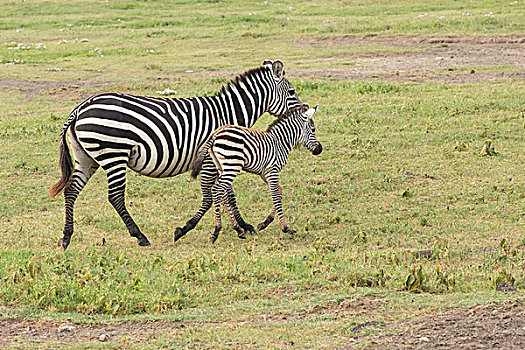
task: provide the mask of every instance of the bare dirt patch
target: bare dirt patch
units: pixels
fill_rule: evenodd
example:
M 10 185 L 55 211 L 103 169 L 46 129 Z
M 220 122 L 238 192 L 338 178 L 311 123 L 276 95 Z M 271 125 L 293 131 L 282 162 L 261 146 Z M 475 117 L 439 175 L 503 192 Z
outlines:
M 90 95 L 82 91 L 84 89 L 95 88 L 103 90 L 104 86 L 113 83 L 111 82 L 71 81 L 30 81 L 11 79 L 7 79 L 3 80 L 0 80 L 0 92 L 3 91 L 16 90 L 28 99 L 29 99 L 41 93 L 45 92 L 57 101 L 63 102 L 71 100 L 75 101 L 79 101 L 79 95 L 82 97 L 87 97 Z
M 359 343 L 372 342 L 372 348 L 389 349 L 493 349 L 525 349 L 525 304 L 522 300 L 493 305 L 480 305 L 465 309 L 449 309 L 438 315 L 426 316 L 413 320 L 404 321 L 387 325 L 383 332 L 394 332 L 394 335 L 387 335 L 371 338 L 360 339 Z
M 413 47 L 419 51 L 415 52 L 394 54 L 369 54 L 359 55 L 353 54 L 319 58 L 321 60 L 350 60 L 354 62 L 354 66 L 342 68 L 312 69 L 294 71 L 290 70 L 290 76 L 311 77 L 327 77 L 345 80 L 382 80 L 424 82 L 429 81 L 461 83 L 488 81 L 506 78 L 525 79 L 525 36 L 447 37 L 401 37 L 351 36 L 341 36 L 316 39 L 305 39 L 302 44 L 306 48 L 313 48 L 317 45 L 332 45 L 378 43 L 388 46 L 397 47 Z
M 356 324 L 352 330 L 354 337 L 350 336 L 346 348 L 361 347 L 367 345 L 372 348 L 385 349 L 483 349 L 488 348 L 525 349 L 525 303 L 521 301 L 510 301 L 501 304 L 485 305 L 478 305 L 467 309 L 451 308 L 437 315 L 427 315 L 415 319 L 389 323 L 370 321 Z M 278 324 L 293 322 L 310 318 L 327 317 L 335 321 L 344 318 L 364 316 L 370 319 L 385 312 L 388 302 L 374 297 L 361 297 L 354 300 L 350 299 L 321 306 L 317 306 L 303 313 L 294 315 L 280 314 L 269 316 L 219 322 L 166 322 L 162 321 L 140 322 L 115 322 L 99 324 L 91 324 L 53 321 L 48 319 L 30 320 L 15 318 L 7 318 L 0 320 L 0 347 L 21 344 L 32 344 L 36 346 L 59 348 L 64 345 L 94 343 L 104 341 L 114 342 L 119 341 L 138 343 L 155 339 L 164 334 L 183 334 L 188 328 L 213 327 L 222 324 L 234 324 L 245 327 L 267 323 Z M 370 328 L 379 330 L 382 335 L 376 336 L 362 335 Z
M 35 344 L 62 344 L 87 343 L 105 341 L 118 341 L 125 337 L 132 337 L 134 342 L 155 338 L 157 335 L 167 331 L 173 332 L 180 331 L 184 328 L 184 324 L 177 324 L 161 322 L 136 322 L 93 324 L 85 324 L 66 322 L 61 322 L 46 320 L 39 320 L 35 321 L 16 318 L 9 318 L 0 321 L 0 347 L 29 341 Z
M 333 62 L 336 67 L 338 62 L 347 61 L 353 65 L 342 68 L 326 68 L 294 69 L 294 62 L 286 62 L 288 76 L 307 78 L 325 77 L 342 80 L 381 80 L 401 82 L 424 82 L 431 81 L 453 83 L 470 83 L 506 79 L 525 79 L 525 36 L 485 36 L 481 37 L 461 36 L 412 37 L 402 36 L 387 37 L 371 36 L 336 36 L 323 38 L 297 38 L 298 45 L 315 53 L 315 48 L 320 45 L 377 44 L 394 47 L 413 48 L 418 52 L 383 54 L 358 54 L 352 53 L 309 59 L 309 63 L 315 66 L 315 62 Z M 43 91 L 49 91 L 51 95 L 59 96 L 61 100 L 65 99 L 78 100 L 78 91 L 87 88 L 102 88 L 110 82 L 68 81 L 64 82 L 50 81 L 27 81 L 7 79 L 0 81 L 0 90 L 14 89 L 18 90 L 29 98 Z M 222 71 L 196 71 L 194 72 L 169 72 L 170 79 L 179 76 L 234 77 L 242 72 Z

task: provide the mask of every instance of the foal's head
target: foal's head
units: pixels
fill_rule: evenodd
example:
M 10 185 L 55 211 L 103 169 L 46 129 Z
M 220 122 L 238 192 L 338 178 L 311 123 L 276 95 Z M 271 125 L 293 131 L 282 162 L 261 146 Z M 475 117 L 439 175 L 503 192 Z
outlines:
M 318 109 L 318 105 L 314 108 L 310 108 L 305 111 L 304 110 L 300 112 L 302 125 L 299 141 L 300 145 L 301 144 L 311 151 L 313 155 L 319 155 L 322 151 L 322 146 L 318 139 L 317 139 L 315 126 L 312 118 Z

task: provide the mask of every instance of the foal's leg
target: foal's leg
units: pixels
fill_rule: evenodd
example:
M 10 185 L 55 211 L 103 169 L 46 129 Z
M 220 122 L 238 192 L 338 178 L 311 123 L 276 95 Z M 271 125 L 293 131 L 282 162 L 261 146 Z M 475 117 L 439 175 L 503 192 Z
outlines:
M 174 234 L 174 242 L 176 242 L 197 225 L 205 214 L 211 207 L 213 203 L 212 190 L 213 185 L 216 183 L 218 176 L 218 172 L 211 158 L 212 157 L 206 157 L 202 166 L 200 183 L 202 196 L 202 200 L 201 205 L 196 214 L 189 220 L 186 223 L 183 227 L 176 227 Z M 236 205 L 235 196 L 232 201 L 229 197 L 227 204 L 226 204 L 232 225 L 238 234 L 239 238 L 245 238 L 244 231 L 235 218 L 235 211 L 239 212 Z M 241 222 L 248 226 L 252 226 L 245 223 L 239 213 L 239 215 Z
M 258 231 L 264 230 L 267 226 L 273 222 L 275 216 L 276 210 L 274 205 L 272 203 L 272 207 L 269 214 L 265 220 L 258 225 Z M 261 177 L 266 184 L 268 184 L 266 177 L 263 174 Z M 282 199 L 282 192 L 280 186 L 279 188 L 279 194 Z
M 250 224 L 246 223 L 239 211 L 236 201 L 236 198 L 232 186 L 230 186 L 227 197 L 226 202 L 227 207 L 228 205 L 228 211 L 232 225 L 238 233 L 240 232 L 235 228 L 235 224 L 241 228 L 244 232 L 249 232 L 254 234 L 257 233 L 253 226 Z M 242 236 L 239 234 L 239 238 L 246 238 L 243 232 Z
M 258 224 L 258 231 L 260 231 L 264 230 L 267 226 L 273 222 L 275 216 L 276 210 L 274 205 L 273 204 L 269 214 L 266 219 L 262 222 Z M 282 198 L 282 195 L 281 196 Z
M 271 170 L 271 171 L 265 174 L 265 175 L 269 188 L 273 203 L 273 206 L 278 216 L 281 228 L 284 233 L 295 234 L 296 232 L 288 227 L 286 224 L 282 207 L 282 192 L 279 183 L 279 172 L 275 170 Z
M 224 201 L 228 195 L 229 191 L 231 191 L 231 184 L 236 176 L 240 173 L 242 166 L 233 166 L 225 170 L 223 166 L 223 172 L 219 176 L 217 183 L 212 187 L 212 192 L 214 208 L 215 216 L 215 229 L 211 237 L 211 242 L 214 243 L 218 237 L 220 231 L 222 227 L 220 206 L 222 201 Z
M 201 173 L 200 183 L 202 195 L 202 201 L 200 207 L 195 215 L 189 220 L 186 223 L 183 227 L 176 227 L 174 235 L 174 243 L 195 227 L 208 210 L 210 209 L 213 203 L 212 192 L 211 190 L 217 179 L 218 173 L 213 162 L 210 157 L 206 157 L 203 163 Z
M 227 210 L 227 213 L 230 219 L 231 224 L 233 229 L 237 232 L 238 237 L 242 239 L 246 239 L 246 237 L 243 229 L 237 220 L 235 216 L 236 212 L 238 212 L 238 209 L 236 205 L 236 200 L 235 196 L 233 192 L 233 189 L 230 185 L 230 189 L 226 195 L 226 198 L 224 198 L 224 204 Z M 241 216 L 241 220 L 244 221 L 242 218 Z M 231 203 L 233 200 L 233 204 Z

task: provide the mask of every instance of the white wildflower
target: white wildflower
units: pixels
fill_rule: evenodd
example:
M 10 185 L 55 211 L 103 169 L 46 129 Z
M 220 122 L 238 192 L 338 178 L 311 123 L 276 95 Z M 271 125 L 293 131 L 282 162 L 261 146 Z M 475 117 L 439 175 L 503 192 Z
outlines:
M 103 57 L 102 52 L 102 50 L 98 47 L 94 48 L 96 49 L 89 50 L 89 53 L 96 53 L 100 55 L 102 57 Z
M 176 91 L 169 88 L 164 89 L 166 90 L 160 91 L 156 91 L 156 93 L 161 95 L 165 95 L 169 96 L 170 95 L 174 95 L 178 93 Z

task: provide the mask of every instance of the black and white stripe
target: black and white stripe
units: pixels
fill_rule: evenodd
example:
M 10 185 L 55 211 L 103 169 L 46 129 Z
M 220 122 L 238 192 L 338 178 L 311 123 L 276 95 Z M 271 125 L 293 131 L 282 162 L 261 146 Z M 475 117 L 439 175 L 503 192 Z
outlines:
M 193 162 L 196 152 L 214 130 L 228 124 L 251 127 L 264 112 L 279 115 L 301 103 L 293 87 L 284 76 L 284 68 L 281 61 L 265 61 L 261 67 L 247 71 L 228 83 L 216 96 L 187 98 L 164 98 L 112 93 L 103 93 L 90 97 L 72 111 L 62 130 L 60 145 L 60 163 L 63 177 L 48 191 L 53 198 L 64 189 L 66 218 L 62 243 L 64 249 L 68 247 L 73 231 L 73 206 L 78 195 L 94 172 L 101 166 L 108 176 L 108 198 L 126 225 L 130 234 L 138 239 L 139 245 L 150 245 L 148 239 L 144 236 L 127 211 L 124 200 L 126 168 L 130 168 L 143 175 L 156 178 L 171 177 L 187 171 Z M 65 138 L 68 134 L 75 161 L 74 171 Z M 235 205 L 234 197 L 231 203 Z
M 302 144 L 315 155 L 322 153 L 322 147 L 315 134 L 315 128 L 312 117 L 318 108 L 312 109 L 302 106 L 291 110 L 273 122 L 265 132 L 254 130 L 244 127 L 230 125 L 224 126 L 216 130 L 198 152 L 192 171 L 192 176 L 196 177 L 202 170 L 201 186 L 203 194 L 203 204 L 195 216 L 182 228 L 175 229 L 175 241 L 181 237 L 198 222 L 213 203 L 215 210 L 215 229 L 211 237 L 212 243 L 216 240 L 221 228 L 221 217 L 220 208 L 221 202 L 231 200 L 233 179 L 243 170 L 260 175 L 268 185 L 273 203 L 272 209 L 266 220 L 257 226 L 259 231 L 265 228 L 273 221 L 276 212 L 278 214 L 281 230 L 291 234 L 296 233 L 286 225 L 282 208 L 282 194 L 279 184 L 279 174 L 285 165 L 290 151 L 297 144 Z M 219 174 L 215 176 L 216 183 L 210 186 L 208 178 L 204 176 L 210 169 L 204 167 L 204 163 L 210 154 L 212 161 Z M 238 211 L 230 214 L 231 221 L 242 219 Z M 245 238 L 244 233 L 238 230 L 239 238 Z

